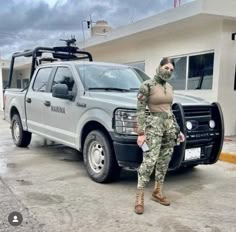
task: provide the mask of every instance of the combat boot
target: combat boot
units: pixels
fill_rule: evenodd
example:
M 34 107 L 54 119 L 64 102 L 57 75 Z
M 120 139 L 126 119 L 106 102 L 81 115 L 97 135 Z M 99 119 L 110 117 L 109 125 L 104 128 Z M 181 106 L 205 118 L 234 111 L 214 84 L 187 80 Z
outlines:
M 155 182 L 155 185 L 154 190 L 152 194 L 152 200 L 156 201 L 157 202 L 158 202 L 163 205 L 168 206 L 170 205 L 170 202 L 167 197 L 166 197 L 162 194 L 161 189 L 162 187 L 160 182 Z
M 138 214 L 143 214 L 144 212 L 144 188 L 138 188 L 136 194 L 135 209 L 135 213 Z

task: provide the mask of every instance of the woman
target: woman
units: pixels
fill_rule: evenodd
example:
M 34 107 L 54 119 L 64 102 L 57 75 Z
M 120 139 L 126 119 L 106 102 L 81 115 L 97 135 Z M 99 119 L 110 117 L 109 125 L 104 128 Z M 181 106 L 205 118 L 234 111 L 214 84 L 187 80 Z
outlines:
M 151 80 L 147 80 L 141 84 L 138 94 L 137 105 L 138 135 L 137 142 L 140 147 L 148 147 L 148 150 L 143 152 L 143 161 L 138 170 L 138 181 L 135 208 L 135 212 L 141 215 L 144 211 L 144 187 L 149 183 L 150 177 L 155 167 L 155 186 L 152 195 L 152 199 L 164 205 L 170 205 L 169 200 L 162 194 L 161 190 L 171 157 L 176 143 L 184 141 L 185 137 L 181 132 L 174 115 L 172 111 L 173 95 L 173 88 L 168 82 L 171 77 L 175 67 L 174 61 L 169 58 L 164 58 L 160 63 L 159 67 L 157 68 L 155 77 Z M 146 118 L 146 107 L 147 105 L 151 114 Z

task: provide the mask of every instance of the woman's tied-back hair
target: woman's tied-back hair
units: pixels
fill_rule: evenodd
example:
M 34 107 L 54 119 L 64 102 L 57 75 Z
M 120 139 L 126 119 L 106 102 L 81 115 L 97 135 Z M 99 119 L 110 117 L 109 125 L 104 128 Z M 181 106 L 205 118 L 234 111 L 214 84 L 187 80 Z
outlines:
M 171 63 L 174 67 L 175 69 L 175 63 L 173 59 L 166 57 L 162 59 L 160 63 L 160 66 L 162 66 L 166 64 Z

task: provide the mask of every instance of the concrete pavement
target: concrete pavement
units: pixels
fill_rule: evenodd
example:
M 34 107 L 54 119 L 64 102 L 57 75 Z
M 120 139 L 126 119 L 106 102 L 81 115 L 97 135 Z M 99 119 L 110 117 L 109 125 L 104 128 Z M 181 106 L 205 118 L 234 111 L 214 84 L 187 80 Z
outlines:
M 13 144 L 8 122 L 0 120 L 0 232 L 76 232 L 106 232 L 111 231 L 138 232 L 142 231 L 149 232 L 214 232 L 236 232 L 234 215 L 236 211 L 236 197 L 235 193 L 236 185 L 236 165 L 220 161 L 213 165 L 201 165 L 193 169 L 175 173 L 168 173 L 163 190 L 173 203 L 168 208 L 150 200 L 154 182 L 153 178 L 145 190 L 145 215 L 135 215 L 134 206 L 137 177 L 135 172 L 122 172 L 120 181 L 108 184 L 97 184 L 89 178 L 84 167 L 81 155 L 74 150 L 61 145 L 48 143 L 40 137 L 34 135 L 31 145 L 27 148 L 18 148 Z M 21 213 L 24 219 L 22 225 L 13 228 L 8 222 L 8 216 L 13 210 Z

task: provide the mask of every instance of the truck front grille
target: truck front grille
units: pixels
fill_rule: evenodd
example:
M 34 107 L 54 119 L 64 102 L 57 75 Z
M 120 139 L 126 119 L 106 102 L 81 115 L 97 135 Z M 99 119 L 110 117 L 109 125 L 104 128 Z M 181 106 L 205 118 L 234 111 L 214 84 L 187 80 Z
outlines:
M 206 145 L 210 145 L 211 144 L 215 141 L 215 137 L 219 136 L 220 134 L 219 130 L 220 128 L 214 116 L 214 106 L 210 105 L 202 106 L 198 106 L 195 105 L 191 106 L 182 106 L 183 112 L 182 111 L 183 116 L 181 118 L 181 113 L 178 109 L 173 109 L 174 113 L 179 124 L 181 128 L 181 130 L 185 132 L 187 141 L 186 146 L 186 148 L 191 147 Z M 215 128 L 210 128 L 209 124 L 210 120 L 214 120 L 215 124 Z M 191 123 L 193 129 L 189 130 L 186 126 L 187 123 Z
M 223 146 L 224 132 L 224 121 L 222 111 L 220 105 L 217 103 L 213 103 L 209 105 L 186 105 L 184 106 L 176 102 L 173 106 L 173 112 L 179 125 L 181 130 L 186 136 L 186 141 L 182 143 L 181 142 L 179 146 L 175 146 L 174 151 L 169 167 L 171 169 L 175 169 L 181 166 L 185 166 L 191 164 L 201 164 L 199 163 L 210 164 L 215 163 L 218 159 Z M 192 148 L 201 148 L 200 158 L 191 160 L 185 158 L 185 153 L 186 149 L 190 149 Z M 212 125 L 213 120 L 216 125 L 213 129 Z M 189 127 L 189 122 L 191 122 L 192 128 Z

